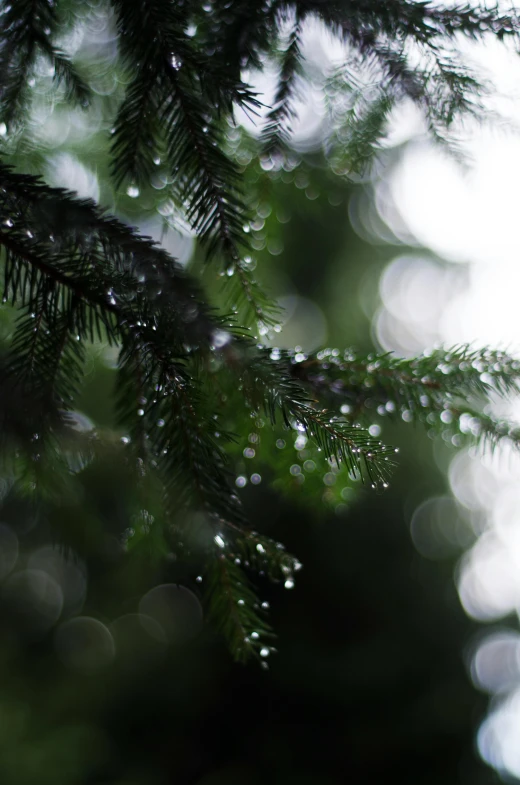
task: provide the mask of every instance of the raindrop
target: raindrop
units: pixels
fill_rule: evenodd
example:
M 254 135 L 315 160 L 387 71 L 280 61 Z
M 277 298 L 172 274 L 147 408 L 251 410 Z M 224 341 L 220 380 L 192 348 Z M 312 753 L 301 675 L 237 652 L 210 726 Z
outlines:
M 229 332 L 222 330 L 215 330 L 212 335 L 212 344 L 215 349 L 219 349 L 223 347 L 228 344 L 231 340 L 231 335 Z
M 247 478 L 241 475 L 236 478 L 235 483 L 237 487 L 242 488 L 247 484 Z
M 255 473 L 253 474 L 252 474 L 250 479 L 252 484 L 255 485 L 256 485 L 260 484 L 261 480 L 262 479 L 260 474 L 256 473 Z
M 132 198 L 137 198 L 140 194 L 140 190 L 137 186 L 133 185 L 129 185 L 127 189 L 127 195 Z
M 243 454 L 245 458 L 251 459 L 255 457 L 255 451 L 252 447 L 248 447 L 243 450 Z
M 286 589 L 293 589 L 295 585 L 294 580 L 290 578 L 289 578 L 285 581 L 284 585 Z
M 265 647 L 262 647 L 260 650 L 260 656 L 265 658 L 269 656 L 270 652 L 269 648 Z

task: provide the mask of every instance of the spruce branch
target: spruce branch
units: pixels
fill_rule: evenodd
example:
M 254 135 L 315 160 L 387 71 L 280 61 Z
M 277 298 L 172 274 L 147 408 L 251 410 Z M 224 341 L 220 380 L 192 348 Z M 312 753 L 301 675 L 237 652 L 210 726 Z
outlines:
M 3 10 L 0 20 L 0 118 L 9 128 L 13 124 L 20 124 L 30 95 L 29 81 L 34 70 L 38 57 L 43 56 L 48 60 L 52 68 L 55 84 L 65 84 L 67 97 L 85 106 L 88 102 L 90 91 L 72 64 L 61 51 L 56 48 L 52 42 L 59 30 L 59 21 L 54 2 L 50 0 L 18 0 Z
M 374 486 L 387 486 L 388 478 L 395 464 L 395 449 L 384 445 L 365 430 L 332 412 L 317 406 L 317 402 L 289 372 L 286 364 L 276 350 L 269 355 L 266 350 L 256 349 L 253 354 L 246 341 L 235 341 L 234 346 L 226 347 L 223 352 L 230 367 L 235 369 L 241 381 L 243 391 L 254 411 L 263 409 L 273 424 L 279 415 L 288 428 L 293 422 L 297 429 L 305 433 L 315 442 L 326 458 L 334 458 L 338 464 L 343 463 L 355 474 L 367 479 Z
M 259 600 L 253 587 L 240 565 L 240 561 L 229 557 L 222 553 L 217 553 L 208 563 L 205 595 L 204 597 L 209 619 L 217 631 L 222 633 L 237 662 L 246 662 L 251 656 L 266 658 L 274 649 L 265 641 L 273 637 L 272 629 L 265 620 Z
M 297 94 L 298 80 L 302 73 L 303 68 L 302 64 L 301 43 L 302 30 L 300 20 L 297 18 L 289 35 L 287 43 L 281 57 L 280 67 L 277 87 L 273 104 L 267 115 L 265 124 L 262 134 L 262 143 L 267 153 L 272 154 L 288 143 L 290 136 L 290 122 L 295 116 L 293 102 Z
M 256 320 L 268 322 L 272 319 L 267 299 L 242 260 L 249 249 L 244 228 L 249 219 L 241 191 L 238 168 L 223 150 L 220 111 L 231 112 L 234 100 L 254 110 L 260 104 L 243 83 L 230 83 L 229 76 L 219 88 L 219 68 L 210 75 L 206 61 L 193 47 L 192 41 L 185 33 L 186 20 L 173 5 L 166 12 L 162 2 L 131 3 L 115 2 L 123 53 L 134 78 L 116 120 L 112 150 L 114 172 L 118 185 L 130 178 L 142 182 L 148 178 L 160 147 L 158 134 L 164 134 L 164 154 L 174 178 L 173 193 L 210 259 L 219 256 L 225 269 L 236 276 L 245 303 Z M 136 66 L 136 51 L 140 58 Z M 153 46 L 149 45 L 153 34 Z
M 92 341 L 95 326 L 99 333 L 114 337 L 115 321 L 121 331 L 140 327 L 152 332 L 160 313 L 168 334 L 162 339 L 170 348 L 188 344 L 192 346 L 208 345 L 219 321 L 213 319 L 199 287 L 166 252 L 115 219 L 107 217 L 92 202 L 79 200 L 65 190 L 47 187 L 36 178 L 15 173 L 8 167 L 0 164 L 0 244 L 5 248 L 4 296 L 14 302 L 26 302 L 41 277 L 54 281 L 53 304 L 64 308 L 73 294 L 83 305 L 83 309 L 76 310 L 75 323 L 81 335 L 86 329 Z
M 495 447 L 503 438 L 520 447 L 517 428 L 513 425 L 496 418 L 481 409 L 495 398 L 518 394 L 520 390 L 520 362 L 506 352 L 488 349 L 478 350 L 467 345 L 433 351 L 411 359 L 403 359 L 387 354 L 358 357 L 351 351 L 326 350 L 307 357 L 291 364 L 292 375 L 309 385 L 315 394 L 324 397 L 334 405 L 341 404 L 341 410 L 351 420 L 373 420 L 374 415 L 399 417 L 405 422 L 418 422 L 423 424 L 433 433 L 441 434 L 455 445 L 469 439 Z

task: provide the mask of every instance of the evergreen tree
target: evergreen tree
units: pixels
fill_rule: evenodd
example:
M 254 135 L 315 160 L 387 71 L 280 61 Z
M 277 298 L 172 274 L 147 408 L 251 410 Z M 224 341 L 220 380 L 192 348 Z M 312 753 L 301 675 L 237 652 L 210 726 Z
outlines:
M 484 88 L 458 51 L 460 37 L 483 41 L 488 36 L 519 42 L 520 20 L 516 14 L 461 5 L 445 8 L 420 2 L 363 3 L 309 1 L 201 3 L 160 0 L 114 0 L 106 8 L 116 30 L 119 69 L 124 87 L 117 106 L 105 101 L 102 132 L 112 187 L 143 198 L 152 192 L 154 176 L 164 177 L 169 211 L 192 230 L 198 241 L 197 259 L 187 270 L 159 246 L 92 202 L 46 183 L 31 172 L 39 156 L 29 143 L 35 84 L 52 78 L 56 106 L 78 104 L 87 112 L 100 102 L 89 81 L 97 76 L 67 54 L 67 38 L 84 12 L 81 3 L 21 0 L 3 8 L 0 20 L 0 121 L 5 132 L 0 177 L 0 234 L 5 302 L 1 384 L 2 460 L 12 480 L 11 492 L 50 525 L 53 537 L 78 552 L 94 534 L 90 515 L 65 528 L 60 512 L 88 483 L 88 466 L 109 460 L 121 466 L 116 532 L 151 582 L 160 564 L 175 560 L 178 582 L 195 590 L 212 625 L 224 635 L 235 659 L 266 658 L 273 649 L 273 632 L 253 582 L 256 574 L 292 588 L 300 563 L 279 543 L 250 527 L 236 491 L 247 479 L 235 471 L 240 455 L 256 454 L 274 480 L 304 475 L 306 460 L 353 492 L 360 478 L 374 491 L 388 487 L 398 450 L 382 443 L 370 426 L 378 416 L 422 424 L 457 446 L 469 441 L 520 445 L 520 430 L 488 413 L 489 400 L 519 391 L 520 363 L 505 352 L 461 346 L 437 350 L 407 361 L 388 354 L 361 356 L 349 349 L 326 349 L 312 354 L 274 349 L 281 313 L 257 279 L 249 228 L 256 217 L 240 152 L 277 170 L 290 162 L 291 120 L 303 77 L 302 32 L 309 19 L 317 19 L 343 44 L 349 56 L 330 81 L 329 164 L 342 177 L 367 167 L 383 138 L 392 109 L 406 97 L 420 107 L 434 138 L 449 145 L 458 122 L 469 115 L 481 117 Z M 82 393 L 85 362 L 91 347 L 101 343 L 118 348 L 116 419 L 109 428 L 86 429 L 74 409 Z M 234 109 L 259 114 L 263 100 L 244 79 L 244 73 L 274 60 L 279 64 L 279 82 L 258 140 L 235 130 Z M 107 511 L 95 510 L 99 528 L 116 526 Z M 297 445 L 297 462 L 278 447 L 290 439 Z

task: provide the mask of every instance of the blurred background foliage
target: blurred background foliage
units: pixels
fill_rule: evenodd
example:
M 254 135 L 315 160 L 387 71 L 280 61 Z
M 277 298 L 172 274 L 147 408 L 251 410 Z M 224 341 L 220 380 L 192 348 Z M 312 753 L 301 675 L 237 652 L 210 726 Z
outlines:
M 0 664 L 0 782 L 16 785 L 196 785 L 332 785 L 397 782 L 403 785 L 476 785 L 495 782 L 496 776 L 479 761 L 473 738 L 488 701 L 472 687 L 463 656 L 477 629 L 461 609 L 453 576 L 455 563 L 476 536 L 450 495 L 445 472 L 454 450 L 430 440 L 423 430 L 384 421 L 384 441 L 400 446 L 400 463 L 389 490 L 375 494 L 332 467 L 294 431 L 268 431 L 260 419 L 240 429 L 249 436 L 232 449 L 238 489 L 255 528 L 284 543 L 305 565 L 295 588 L 260 587 L 279 636 L 268 670 L 234 665 L 221 641 L 205 625 L 199 631 L 196 601 L 188 614 L 198 634 L 181 641 L 172 627 L 170 589 L 181 584 L 198 597 L 199 587 L 187 565 L 168 560 L 142 568 L 148 525 L 140 509 L 140 492 L 121 459 L 125 436 L 116 429 L 112 401 L 116 356 L 111 347 L 93 344 L 75 426 L 82 433 L 95 425 L 102 437 L 99 447 L 78 469 L 69 495 L 43 510 L 12 491 L 10 476 L 0 477 Z M 284 325 L 275 345 L 306 352 L 325 346 L 354 347 L 364 353 L 379 348 L 372 325 L 380 304 L 380 276 L 396 254 L 418 253 L 391 233 L 374 211 L 372 181 L 349 182 L 333 173 L 323 153 L 315 149 L 295 151 L 293 163 L 254 157 L 247 134 L 230 128 L 228 142 L 243 169 L 248 197 L 257 215 L 251 230 L 258 275 L 284 308 Z M 70 30 L 66 44 L 94 86 L 95 98 L 88 111 L 66 109 L 48 98 L 51 78 L 43 72 L 34 85 L 32 123 L 15 134 L 3 134 L 4 151 L 22 172 L 44 173 L 49 184 L 65 185 L 97 201 L 159 241 L 185 263 L 201 265 L 191 237 L 162 192 L 169 178 L 159 164 L 152 189 L 114 191 L 108 178 L 107 127 L 126 80 L 110 46 L 113 33 L 100 4 L 85 4 L 88 25 Z M 5 305 L 0 313 L 1 336 L 4 344 L 13 329 L 12 311 Z M 208 267 L 204 283 L 218 302 L 223 281 Z M 450 266 L 423 248 L 420 253 L 440 269 Z M 386 171 L 400 154 L 398 146 L 386 152 Z M 425 525 L 411 541 L 411 519 Z M 49 533 L 60 532 L 60 545 Z

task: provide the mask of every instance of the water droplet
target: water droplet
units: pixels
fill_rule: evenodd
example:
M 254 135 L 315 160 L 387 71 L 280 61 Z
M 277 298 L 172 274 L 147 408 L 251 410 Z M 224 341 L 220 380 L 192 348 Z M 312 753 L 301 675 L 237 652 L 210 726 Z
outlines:
M 276 442 L 276 446 L 278 449 L 282 449 L 285 448 L 286 444 L 284 440 L 282 439 L 278 439 Z
M 204 578 L 200 575 L 198 576 L 197 576 L 195 580 L 196 580 L 197 583 L 201 583 L 203 579 Z
M 241 475 L 236 478 L 235 483 L 237 487 L 242 488 L 247 484 L 247 478 Z
M 251 459 L 255 457 L 255 451 L 252 447 L 248 447 L 243 450 L 243 454 L 245 458 Z
M 286 589 L 290 589 L 289 590 L 294 588 L 295 584 L 293 579 L 288 578 L 285 582 L 284 585 Z
M 163 428 L 165 424 L 165 420 L 163 419 L 159 419 L 157 422 L 157 426 Z
M 253 485 L 257 485 L 260 484 L 261 480 L 262 479 L 260 474 L 256 473 L 254 473 L 253 475 L 252 473 L 250 480 Z
M 266 647 L 262 647 L 260 650 L 260 656 L 265 658 L 269 656 L 270 652 L 270 649 Z
M 220 534 L 216 534 L 214 538 L 214 542 L 221 548 L 225 548 L 226 543 L 222 536 Z
M 144 409 L 141 408 L 137 410 L 137 415 L 139 416 L 143 416 L 144 414 Z
M 228 332 L 223 330 L 215 330 L 211 337 L 212 344 L 215 349 L 219 349 L 223 347 L 228 344 L 231 340 L 232 335 Z
M 140 194 L 140 190 L 137 186 L 133 185 L 129 185 L 127 189 L 127 195 L 132 198 L 137 198 Z
M 265 610 L 269 609 L 269 603 L 266 601 L 265 601 L 261 603 L 261 608 Z
M 124 437 L 121 437 L 121 442 L 126 445 L 130 443 L 131 441 L 130 437 L 126 436 L 122 436 Z

